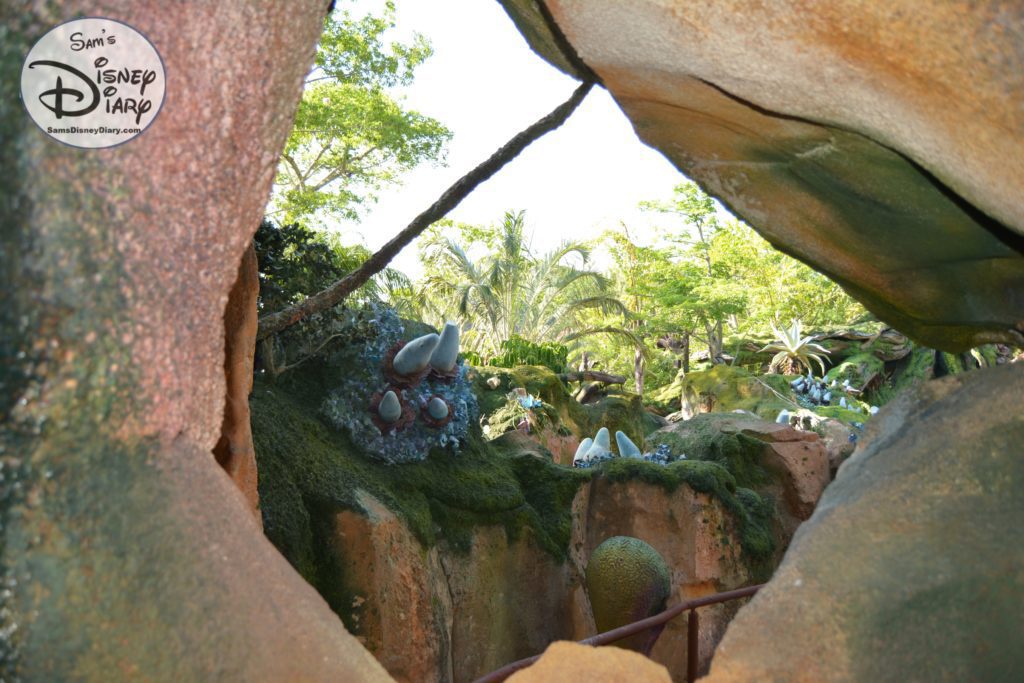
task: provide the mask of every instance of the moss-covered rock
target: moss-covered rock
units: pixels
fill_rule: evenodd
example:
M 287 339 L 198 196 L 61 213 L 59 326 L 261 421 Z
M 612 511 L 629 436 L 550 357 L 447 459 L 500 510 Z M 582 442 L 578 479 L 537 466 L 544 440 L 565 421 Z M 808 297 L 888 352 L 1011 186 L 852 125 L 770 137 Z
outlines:
M 673 402 L 685 420 L 702 413 L 743 410 L 767 419 L 774 419 L 781 410 L 795 408 L 795 404 L 789 382 L 785 376 L 772 374 L 757 376 L 743 368 L 719 363 L 706 370 L 679 374 L 671 385 L 655 393 L 652 398 L 657 406 Z
M 866 412 L 858 412 L 854 410 L 846 409 L 839 406 L 819 406 L 814 408 L 813 412 L 820 417 L 836 419 L 846 424 L 851 425 L 855 423 L 859 424 L 864 422 L 871 416 Z M 869 406 L 865 403 L 852 398 L 847 398 L 848 403 L 866 410 Z
M 325 532 L 316 522 L 334 511 L 361 509 L 354 493 L 363 489 L 397 513 L 426 547 L 443 538 L 457 548 L 467 547 L 470 529 L 477 524 L 502 524 L 513 538 L 525 525 L 533 528 L 539 543 L 557 558 L 564 555 L 569 536 L 569 507 L 578 486 L 589 478 L 587 473 L 554 466 L 542 452 L 522 442 L 486 441 L 473 429 L 465 448 L 458 455 L 436 450 L 423 462 L 392 466 L 362 456 L 345 434 L 325 424 L 318 416 L 318 404 L 328 372 L 312 366 L 295 371 L 274 386 L 258 381 L 251 399 L 254 438 L 260 470 L 261 506 L 267 535 L 313 585 L 320 585 L 317 535 Z
M 642 400 L 638 395 L 624 392 L 605 396 L 593 403 L 581 404 L 575 400 L 565 383 L 551 370 L 542 366 L 522 366 L 508 369 L 487 366 L 473 369 L 470 375 L 487 436 L 493 438 L 512 430 L 524 419 L 530 423 L 532 437 L 557 456 L 569 454 L 558 461 L 568 465 L 576 446 L 585 437 L 592 436 L 602 427 L 607 427 L 611 433 L 621 431 L 642 448 L 647 435 L 662 426 L 662 421 L 645 410 Z M 510 394 L 519 389 L 541 400 L 544 405 L 530 410 L 521 407 L 516 396 Z
M 687 459 L 649 473 L 638 473 L 630 475 L 665 480 L 683 476 L 694 490 L 706 490 L 708 485 L 717 487 L 716 494 L 741 522 L 740 534 L 749 559 L 769 566 L 774 548 L 771 537 L 788 538 L 810 513 L 829 480 L 828 455 L 817 434 L 797 431 L 788 426 L 741 415 L 724 413 L 699 415 L 689 420 L 672 424 L 651 435 L 651 444 L 667 444 L 675 454 L 685 453 Z M 614 461 L 603 466 L 614 477 L 617 470 L 638 466 Z M 719 472 L 723 472 L 730 477 L 723 480 Z
M 858 389 L 875 386 L 880 383 L 885 371 L 885 363 L 871 352 L 863 352 L 852 356 L 847 360 L 831 369 L 826 375 L 825 380 L 829 382 L 835 380 L 841 383 L 845 380 L 849 381 L 851 387 Z
M 406 613 L 417 621 L 416 642 L 429 644 L 414 658 L 421 669 L 438 659 L 440 681 L 467 656 L 459 644 L 486 635 L 498 639 L 502 661 L 527 655 L 540 647 L 528 633 L 540 633 L 549 638 L 579 637 L 578 625 L 590 618 L 574 611 L 588 608 L 577 596 L 584 555 L 609 535 L 635 535 L 634 530 L 608 534 L 608 490 L 617 491 L 616 521 L 652 501 L 651 484 L 659 489 L 654 497 L 664 503 L 665 521 L 647 520 L 647 528 L 664 528 L 665 541 L 688 547 L 714 548 L 699 577 L 673 559 L 676 585 L 721 579 L 724 590 L 744 584 L 750 577 L 765 578 L 771 571 L 778 545 L 771 503 L 752 491 L 736 486 L 736 479 L 722 464 L 693 460 L 663 466 L 619 457 L 592 471 L 557 466 L 530 436 L 516 430 L 487 441 L 476 428 L 458 455 L 436 449 L 425 461 L 391 466 L 363 455 L 349 437 L 320 418 L 319 404 L 340 370 L 311 362 L 271 383 L 258 379 L 251 401 L 254 437 L 259 467 L 262 512 L 267 536 L 353 630 L 365 636 L 385 664 L 390 652 L 409 652 L 409 643 L 396 650 L 374 624 L 395 623 L 395 600 L 415 601 Z M 482 624 L 490 594 L 530 591 L 544 585 L 549 605 L 572 606 L 573 616 L 554 621 L 542 611 L 531 612 L 528 620 L 546 619 L 547 630 L 522 624 L 523 610 L 508 613 L 500 629 L 454 625 L 434 639 L 425 635 L 436 627 L 471 618 Z M 595 429 L 598 420 L 643 422 L 639 399 L 611 397 L 600 410 L 576 404 L 569 398 L 561 407 L 584 429 Z M 400 566 L 389 565 L 390 580 L 400 580 L 404 568 L 430 574 L 394 592 L 373 578 L 373 558 L 402 558 Z M 530 390 L 560 402 L 562 389 L 551 372 L 529 369 L 513 374 Z M 687 521 L 685 537 L 676 538 L 675 519 L 700 501 L 699 519 Z M 501 664 L 488 658 L 480 671 Z M 349 532 L 372 540 L 345 540 Z M 668 639 L 678 651 L 678 633 Z M 731 613 L 720 618 L 723 631 Z

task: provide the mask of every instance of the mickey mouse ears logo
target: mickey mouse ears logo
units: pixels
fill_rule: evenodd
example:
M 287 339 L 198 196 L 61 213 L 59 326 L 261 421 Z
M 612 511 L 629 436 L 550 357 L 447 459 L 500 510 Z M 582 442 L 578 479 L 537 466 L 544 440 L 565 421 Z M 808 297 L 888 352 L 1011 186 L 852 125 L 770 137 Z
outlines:
M 167 80 L 161 56 L 146 37 L 127 24 L 107 18 L 83 18 L 60 24 L 43 36 L 28 53 L 22 68 L 21 85 L 22 98 L 29 115 L 40 129 L 52 138 L 69 145 L 84 148 L 103 148 L 122 144 L 141 134 L 156 119 L 164 100 Z

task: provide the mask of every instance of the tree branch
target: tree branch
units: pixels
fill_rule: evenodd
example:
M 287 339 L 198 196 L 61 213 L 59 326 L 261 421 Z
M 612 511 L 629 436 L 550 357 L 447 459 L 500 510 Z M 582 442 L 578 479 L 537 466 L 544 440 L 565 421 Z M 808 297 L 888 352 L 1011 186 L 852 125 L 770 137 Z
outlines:
M 305 191 L 305 181 L 295 161 L 289 154 L 286 153 L 281 156 L 292 169 L 296 176 L 296 181 L 298 182 L 300 190 Z
M 427 209 L 420 214 L 404 229 L 354 271 L 322 291 L 278 312 L 260 317 L 257 339 L 262 339 L 281 331 L 310 315 L 334 307 L 385 267 L 397 254 L 428 227 L 453 209 L 478 186 L 491 177 L 533 142 L 561 125 L 579 105 L 593 87 L 593 81 L 581 83 L 568 100 L 526 129 L 517 134 L 485 161 L 454 183 Z
M 581 381 L 595 382 L 609 384 L 624 384 L 627 377 L 595 371 L 586 370 L 588 371 L 575 371 L 558 374 L 559 379 L 566 382 Z

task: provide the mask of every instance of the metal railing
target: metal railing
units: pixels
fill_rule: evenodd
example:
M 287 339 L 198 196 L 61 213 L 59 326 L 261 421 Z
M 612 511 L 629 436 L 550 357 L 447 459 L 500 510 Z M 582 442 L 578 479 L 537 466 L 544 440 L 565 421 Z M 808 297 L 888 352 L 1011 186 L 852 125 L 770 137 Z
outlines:
M 693 683 L 697 679 L 699 656 L 698 650 L 699 620 L 697 608 L 752 596 L 765 584 L 756 585 L 685 601 L 651 617 L 578 641 L 582 644 L 596 646 L 606 645 L 667 623 L 684 612 L 689 610 L 687 630 L 687 683 Z M 539 659 L 541 654 L 518 660 L 477 679 L 474 683 L 500 683 L 517 671 L 527 667 Z

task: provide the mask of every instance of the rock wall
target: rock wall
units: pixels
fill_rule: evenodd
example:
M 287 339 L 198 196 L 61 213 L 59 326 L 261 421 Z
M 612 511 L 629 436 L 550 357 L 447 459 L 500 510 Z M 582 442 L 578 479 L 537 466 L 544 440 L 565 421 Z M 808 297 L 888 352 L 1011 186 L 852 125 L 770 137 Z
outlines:
M 557 560 L 540 546 L 529 531 L 511 540 L 502 526 L 481 526 L 474 529 L 468 551 L 460 552 L 443 542 L 428 549 L 420 545 L 396 515 L 363 491 L 358 494 L 366 514 L 343 511 L 334 518 L 336 544 L 331 549 L 340 570 L 336 579 L 349 599 L 354 634 L 374 653 L 396 681 L 468 681 L 517 659 L 539 653 L 555 640 L 578 640 L 596 633 L 582 578 L 590 553 L 605 539 L 617 535 L 635 536 L 651 544 L 671 566 L 673 593 L 668 604 L 746 585 L 753 581 L 743 557 L 735 520 L 715 498 L 684 485 L 673 491 L 639 481 L 615 482 L 599 475 L 579 490 L 573 503 L 572 536 L 567 560 Z M 686 671 L 686 624 L 681 618 L 667 625 L 651 656 L 678 677 Z M 739 602 L 702 609 L 700 650 L 701 668 L 705 668 Z
M 1024 485 L 1021 444 L 1024 440 L 1024 421 L 1019 401 L 1024 392 L 1024 364 L 1017 363 L 928 382 L 890 403 L 868 424 L 863 444 L 842 466 L 811 519 L 801 527 L 772 581 L 737 615 L 715 657 L 709 682 L 765 680 L 792 681 L 909 681 L 1014 680 L 1024 668 L 1019 634 L 1024 633 L 1024 504 L 1019 493 Z
M 580 74 L 566 51 L 572 51 L 598 76 L 632 122 L 638 135 L 777 246 L 833 278 L 884 320 L 927 346 L 959 351 L 989 341 L 1024 344 L 1020 311 L 1024 305 L 1024 210 L 1018 196 L 1024 176 L 1024 55 L 1019 48 L 1024 12 L 1020 5 L 990 0 L 971 3 L 925 0 L 918 2 L 749 3 L 738 0 L 642 0 L 628 3 L 552 0 L 545 3 L 557 26 L 550 25 L 532 0 L 500 0 L 532 46 L 556 66 Z
M 162 55 L 169 78 L 166 101 L 152 126 L 129 143 L 103 150 L 75 149 L 51 140 L 26 117 L 18 92 L 23 59 L 35 40 L 61 21 L 97 13 L 97 2 L 0 3 L 0 166 L 4 179 L 0 194 L 0 515 L 4 590 L 0 596 L 0 679 L 29 681 L 183 681 L 388 680 L 383 668 L 345 631 L 340 620 L 262 535 L 247 502 L 211 454 L 221 433 L 225 396 L 224 311 L 244 250 L 259 222 L 321 29 L 326 3 L 319 1 L 259 5 L 239 0 L 183 6 L 148 0 L 103 2 L 101 15 L 123 21 L 147 35 Z
M 674 452 L 687 454 L 689 458 L 720 463 L 734 475 L 738 485 L 752 489 L 773 503 L 775 523 L 782 526 L 776 533 L 787 540 L 802 522 L 810 517 L 818 500 L 831 480 L 829 457 L 825 444 L 817 433 L 797 430 L 787 425 L 774 423 L 735 413 L 700 414 L 690 420 L 673 423 L 652 434 L 649 441 L 654 444 L 667 443 Z M 776 547 L 776 562 L 787 547 L 783 544 Z

